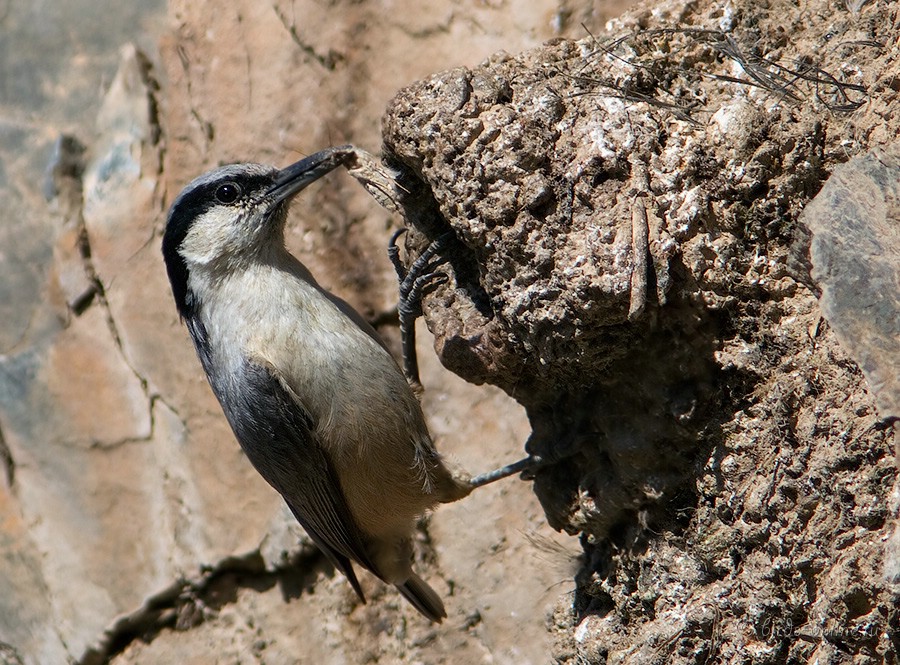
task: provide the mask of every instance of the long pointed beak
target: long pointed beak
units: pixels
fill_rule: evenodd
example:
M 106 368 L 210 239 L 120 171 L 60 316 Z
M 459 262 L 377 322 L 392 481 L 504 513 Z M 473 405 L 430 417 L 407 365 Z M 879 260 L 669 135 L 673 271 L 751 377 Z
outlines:
M 352 146 L 347 145 L 324 149 L 279 171 L 274 184 L 268 191 L 267 195 L 273 197 L 276 203 L 287 200 L 310 184 L 333 170 L 342 164 L 353 154 Z

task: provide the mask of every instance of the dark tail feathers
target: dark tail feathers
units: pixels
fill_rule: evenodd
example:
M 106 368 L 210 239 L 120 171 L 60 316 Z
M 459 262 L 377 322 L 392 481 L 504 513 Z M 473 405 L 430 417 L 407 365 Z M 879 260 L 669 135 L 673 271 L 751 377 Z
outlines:
M 413 572 L 411 576 L 405 583 L 396 585 L 399 591 L 420 613 L 433 622 L 440 623 L 447 615 L 443 602 L 435 591 L 423 580 Z

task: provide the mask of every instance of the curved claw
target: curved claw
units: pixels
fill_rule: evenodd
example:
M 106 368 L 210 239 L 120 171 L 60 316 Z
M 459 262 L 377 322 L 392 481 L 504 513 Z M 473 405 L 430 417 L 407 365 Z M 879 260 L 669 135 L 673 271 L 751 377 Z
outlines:
M 391 261 L 398 276 L 398 280 L 402 283 L 406 277 L 407 271 L 400 261 L 400 251 L 397 242 L 400 236 L 407 232 L 407 227 L 402 227 L 393 233 L 389 239 L 388 248 L 388 256 Z
M 452 238 L 456 236 L 451 232 L 446 232 L 433 241 L 412 264 L 409 269 L 401 280 L 400 289 L 400 296 L 401 300 L 406 300 L 411 297 L 413 287 L 417 279 L 424 274 L 431 268 L 432 259 L 437 255 L 440 261 L 447 260 L 439 255 L 447 246 Z
M 432 270 L 433 265 L 445 260 L 441 253 L 455 236 L 452 232 L 446 232 L 433 241 L 412 264 L 407 271 L 400 262 L 397 240 L 407 229 L 402 228 L 392 234 L 388 246 L 388 253 L 399 279 L 399 298 L 398 309 L 402 346 L 404 372 L 409 382 L 416 387 L 421 387 L 415 348 L 415 320 L 422 315 L 421 299 L 426 287 L 449 281 L 449 276 L 444 272 Z
M 406 298 L 400 301 L 398 305 L 398 311 L 402 320 L 405 317 L 417 318 L 422 315 L 422 304 L 421 300 L 426 288 L 433 285 L 446 284 L 449 280 L 449 276 L 441 270 L 418 276 L 412 283 Z

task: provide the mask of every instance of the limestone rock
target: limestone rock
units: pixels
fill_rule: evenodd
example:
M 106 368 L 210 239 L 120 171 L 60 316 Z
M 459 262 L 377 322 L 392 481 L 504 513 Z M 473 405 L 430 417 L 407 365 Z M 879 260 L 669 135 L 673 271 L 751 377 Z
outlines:
M 595 2 L 400 4 L 287 2 L 177 2 L 113 8 L 80 1 L 10 5 L 0 43 L 0 184 L 6 219 L 0 236 L 0 661 L 32 663 L 293 662 L 548 662 L 741 662 L 897 660 L 898 499 L 891 436 L 856 365 L 853 334 L 823 320 L 799 214 L 839 162 L 895 139 L 897 90 L 891 3 L 774 5 L 746 2 L 662 2 L 637 8 L 604 29 L 607 7 Z M 367 605 L 330 569 L 241 454 L 202 375 L 171 301 L 158 246 L 168 204 L 187 181 L 211 166 L 235 160 L 284 164 L 324 146 L 350 142 L 375 152 L 382 141 L 407 190 L 408 260 L 437 230 L 452 229 L 459 240 L 447 253 L 449 281 L 429 294 L 424 305 L 442 367 L 419 328 L 425 411 L 440 450 L 475 473 L 519 457 L 523 443 L 552 460 L 530 484 L 511 479 L 437 511 L 422 523 L 417 566 L 446 598 L 450 620 L 434 628 L 371 576 L 363 577 Z M 292 211 L 288 244 L 322 282 L 353 303 L 396 347 L 395 278 L 383 250 L 398 223 L 346 174 L 336 173 L 306 192 Z
M 448 524 L 477 528 L 480 537 L 451 568 L 438 552 L 460 534 L 433 517 L 434 543 L 423 542 L 424 569 L 453 601 L 454 619 L 440 637 L 372 579 L 365 581 L 372 603 L 360 608 L 345 582 L 328 569 L 272 491 L 245 461 L 205 381 L 171 299 L 158 246 L 168 204 L 186 181 L 222 161 L 249 160 L 285 164 L 304 152 L 349 140 L 375 151 L 380 143 L 378 120 L 389 97 L 403 84 L 443 67 L 476 61 L 503 47 L 522 50 L 585 20 L 598 27 L 587 6 L 556 16 L 557 5 L 543 1 L 513 14 L 491 4 L 433 12 L 411 2 L 390 12 L 366 4 L 334 8 L 312 3 L 170 3 L 111 8 L 79 1 L 12 5 L 4 15 L 0 84 L 0 187 L 6 212 L 0 230 L 0 603 L 0 660 L 25 663 L 181 661 L 259 652 L 264 642 L 268 661 L 292 662 L 326 631 L 320 661 L 363 658 L 365 652 L 403 660 L 410 651 L 541 661 L 550 637 L 540 628 L 551 598 L 542 594 L 558 577 L 528 555 L 532 547 L 520 532 L 547 529 L 527 484 L 483 494 L 479 511 L 453 507 Z M 397 289 L 383 250 L 393 221 L 351 178 L 337 175 L 302 199 L 292 219 L 290 243 L 320 278 L 396 337 L 390 314 Z M 498 392 L 473 391 L 432 364 L 428 368 L 428 411 L 444 448 L 476 472 L 513 456 L 528 432 L 521 410 Z M 513 562 L 536 583 L 519 589 L 502 584 L 500 562 Z M 533 627 L 524 639 L 517 636 L 522 621 Z M 479 562 L 490 557 L 497 561 L 479 573 Z M 490 587 L 490 606 L 477 600 Z
M 434 286 L 423 307 L 442 364 L 472 382 L 496 384 L 526 407 L 532 429 L 527 448 L 549 462 L 535 473 L 535 488 L 552 527 L 581 534 L 588 559 L 579 575 L 574 608 L 562 602 L 558 615 L 558 662 L 737 662 L 746 653 L 756 662 L 810 661 L 840 649 L 895 659 L 898 632 L 895 545 L 884 548 L 894 532 L 896 471 L 888 412 L 879 414 L 852 356 L 871 374 L 871 355 L 856 355 L 860 345 L 879 345 L 882 364 L 872 385 L 877 394 L 896 360 L 896 251 L 878 199 L 852 188 L 878 215 L 865 240 L 883 248 L 844 247 L 860 216 L 837 210 L 840 229 L 823 217 L 813 236 L 813 266 L 828 241 L 828 267 L 809 275 L 808 232 L 798 215 L 845 155 L 864 152 L 900 129 L 896 118 L 888 15 L 872 6 L 865 21 L 843 9 L 783 13 L 751 3 L 661 2 L 611 22 L 607 33 L 576 42 L 559 41 L 516 55 L 499 54 L 477 67 L 450 69 L 405 88 L 393 100 L 383 120 L 387 163 L 401 172 L 409 256 L 449 229 L 458 240 L 446 253 L 448 280 Z M 851 311 L 851 326 L 830 317 L 837 270 L 869 275 L 882 286 L 852 308 L 879 298 L 884 311 L 875 318 Z M 890 165 L 883 156 L 874 183 L 890 209 Z M 822 306 L 836 332 L 823 322 L 816 298 L 819 278 L 827 294 Z M 821 43 L 840 33 L 841 49 L 822 52 Z M 853 632 L 861 625 L 877 626 L 878 637 L 864 638 Z M 847 575 L 867 579 L 864 592 Z

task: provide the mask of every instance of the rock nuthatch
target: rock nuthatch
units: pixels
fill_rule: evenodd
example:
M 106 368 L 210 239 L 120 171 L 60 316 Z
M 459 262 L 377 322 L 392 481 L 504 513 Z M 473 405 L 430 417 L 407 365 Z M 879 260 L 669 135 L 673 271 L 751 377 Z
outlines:
M 467 479 L 455 477 L 442 461 L 431 440 L 417 398 L 375 331 L 347 303 L 320 287 L 307 269 L 285 249 L 284 233 L 289 201 L 303 188 L 340 165 L 350 153 L 344 148 L 323 150 L 282 170 L 256 164 L 239 164 L 220 167 L 192 181 L 175 200 L 170 211 L 163 240 L 163 253 L 177 308 L 188 329 L 208 379 L 243 450 L 257 471 L 281 494 L 303 528 L 364 600 L 351 560 L 395 586 L 425 616 L 436 622 L 447 616 L 441 598 L 411 569 L 413 529 L 418 516 L 438 503 L 454 501 L 467 495 L 473 487 Z
M 375 331 L 347 303 L 319 286 L 308 270 L 285 249 L 284 236 L 289 201 L 306 186 L 347 161 L 356 150 L 350 146 L 324 150 L 283 169 L 256 164 L 236 164 L 218 168 L 192 181 L 176 198 L 169 213 L 162 248 L 177 309 L 186 325 L 210 384 L 240 444 L 253 466 L 282 496 L 309 536 L 350 582 L 361 600 L 365 600 L 351 562 L 356 562 L 393 585 L 426 617 L 438 623 L 447 614 L 437 593 L 412 570 L 412 534 L 417 518 L 438 503 L 459 500 L 478 486 L 525 468 L 522 463 L 473 479 L 456 475 L 445 466 L 431 439 L 417 397 Z

